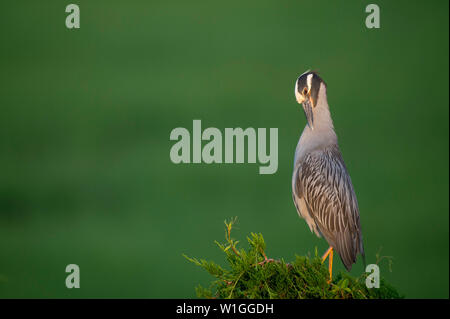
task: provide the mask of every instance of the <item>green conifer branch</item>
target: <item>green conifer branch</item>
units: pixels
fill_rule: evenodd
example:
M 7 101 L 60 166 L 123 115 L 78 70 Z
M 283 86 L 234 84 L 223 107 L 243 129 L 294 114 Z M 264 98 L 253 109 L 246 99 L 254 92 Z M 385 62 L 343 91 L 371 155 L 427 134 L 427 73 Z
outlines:
M 334 299 L 381 299 L 404 298 L 381 277 L 380 288 L 366 288 L 365 281 L 368 274 L 364 273 L 355 278 L 345 272 L 341 272 L 334 276 L 333 280 L 329 285 L 327 281 L 329 277 L 327 267 L 322 262 L 316 247 L 314 257 L 296 256 L 293 262 L 287 263 L 283 260 L 269 260 L 265 254 L 266 244 L 262 234 L 251 233 L 247 238 L 249 249 L 238 249 L 237 245 L 239 242 L 231 237 L 233 226 L 236 222 L 236 217 L 225 223 L 225 243 L 214 242 L 224 253 L 230 268 L 225 269 L 212 261 L 200 260 L 183 255 L 187 260 L 204 269 L 216 279 L 211 284 L 209 288 L 198 286 L 196 292 L 199 298 L 231 298 L 282 299 L 286 298 L 291 299 L 319 298 Z M 381 260 L 377 254 L 377 263 Z

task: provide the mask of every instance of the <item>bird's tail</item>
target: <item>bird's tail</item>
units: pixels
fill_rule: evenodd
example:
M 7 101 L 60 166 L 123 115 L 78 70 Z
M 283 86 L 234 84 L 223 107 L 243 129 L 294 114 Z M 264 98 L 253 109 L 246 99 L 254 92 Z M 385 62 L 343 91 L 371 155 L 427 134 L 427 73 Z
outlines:
M 362 258 L 364 269 L 366 269 L 366 264 L 367 266 L 366 262 L 365 255 L 364 247 L 362 239 L 361 238 L 360 247 L 360 253 Z

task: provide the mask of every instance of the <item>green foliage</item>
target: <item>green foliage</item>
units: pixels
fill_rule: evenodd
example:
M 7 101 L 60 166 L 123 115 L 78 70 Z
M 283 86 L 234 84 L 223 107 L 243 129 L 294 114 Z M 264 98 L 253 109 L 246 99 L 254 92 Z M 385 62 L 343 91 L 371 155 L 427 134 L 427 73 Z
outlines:
M 231 229 L 236 220 L 234 219 L 229 222 L 225 221 L 226 229 L 226 242 L 222 244 L 216 241 L 219 248 L 225 253 L 230 269 L 224 269 L 214 262 L 183 256 L 190 261 L 201 267 L 216 278 L 208 289 L 199 285 L 195 291 L 200 298 L 250 298 L 265 299 L 269 298 L 284 299 L 324 298 L 331 299 L 379 299 L 402 298 L 396 290 L 381 278 L 379 288 L 368 289 L 365 284 L 366 272 L 357 278 L 352 277 L 347 273 L 342 272 L 336 275 L 332 282 L 328 283 L 329 276 L 327 267 L 321 261 L 316 248 L 315 257 L 297 256 L 293 262 L 287 263 L 283 260 L 268 260 L 265 254 L 266 245 L 262 234 L 251 233 L 247 239 L 250 246 L 248 250 L 238 249 L 238 242 L 231 238 Z

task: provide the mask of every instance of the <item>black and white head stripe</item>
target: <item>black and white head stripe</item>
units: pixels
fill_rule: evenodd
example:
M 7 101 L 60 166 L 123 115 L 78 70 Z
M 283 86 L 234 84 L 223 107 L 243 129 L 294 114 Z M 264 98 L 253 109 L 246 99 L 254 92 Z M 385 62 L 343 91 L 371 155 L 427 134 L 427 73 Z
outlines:
M 300 94 L 304 91 L 305 87 L 307 91 L 310 95 L 313 103 L 313 106 L 315 106 L 317 102 L 317 99 L 321 83 L 324 83 L 324 85 L 326 85 L 325 83 L 315 71 L 308 71 L 304 73 L 297 79 L 295 88 L 296 94 L 298 93 Z

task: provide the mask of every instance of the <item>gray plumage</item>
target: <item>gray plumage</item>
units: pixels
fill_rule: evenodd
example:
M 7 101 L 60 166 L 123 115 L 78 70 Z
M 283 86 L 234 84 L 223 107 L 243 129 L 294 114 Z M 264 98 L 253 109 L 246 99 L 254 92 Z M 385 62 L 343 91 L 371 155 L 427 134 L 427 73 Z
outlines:
M 338 253 L 347 270 L 351 270 L 352 264 L 356 262 L 357 255 L 361 254 L 364 258 L 364 251 L 359 216 L 359 209 L 354 189 L 339 148 L 328 105 L 326 94 L 326 85 L 316 73 L 306 72 L 296 81 L 296 95 L 298 103 L 303 103 L 308 122 L 300 138 L 296 149 L 292 182 L 293 199 L 299 215 L 305 219 L 311 231 L 319 237 L 323 236 L 327 241 Z

